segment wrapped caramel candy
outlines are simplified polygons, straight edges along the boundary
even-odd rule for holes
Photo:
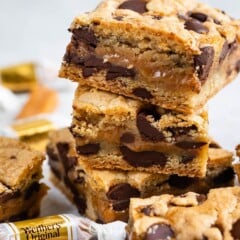
[[[16,92],[23,92],[32,90],[36,85],[37,81],[36,70],[36,65],[33,63],[24,63],[22,64],[16,65],[0,69],[0,81],[4,87],[8,88],[13,91]]]
[[[69,214],[64,214],[60,215],[46,217],[30,220],[23,221],[12,223],[4,223],[0,224],[0,240],[53,240],[91,240],[95,239],[100,240],[124,240],[126,236],[125,229],[126,224],[119,221],[104,225],[93,222],[85,218],[79,217]]]

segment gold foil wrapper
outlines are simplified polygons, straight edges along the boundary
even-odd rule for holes
[[[36,69],[36,65],[33,63],[25,63],[17,65],[8,67],[0,69],[0,80],[2,85],[7,88],[15,92],[23,92],[32,90],[36,85],[37,83]]]
[[[50,131],[55,130],[55,128],[54,124],[50,120],[44,119],[31,119],[33,120],[24,121],[20,121],[15,123],[11,126],[14,131],[19,139],[19,140],[28,144],[32,147],[37,150],[44,151],[47,143],[48,141],[48,135]]]

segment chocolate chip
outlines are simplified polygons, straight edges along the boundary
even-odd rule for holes
[[[12,160],[15,160],[17,158],[15,157],[17,156],[14,155],[10,156],[11,161]]]
[[[74,29],[72,30],[74,38],[81,41],[87,43],[85,44],[90,45],[95,48],[97,45],[98,41],[93,30],[88,27],[82,27],[84,28]]]
[[[222,147],[220,145],[215,142],[210,142],[209,147],[210,148],[220,149]]]
[[[117,8],[122,9],[128,9],[139,13],[142,14],[146,12],[147,12],[146,3],[144,0],[129,0],[124,2]]]
[[[14,198],[18,198],[20,196],[20,192],[19,190],[15,190],[17,191],[5,192],[1,193],[0,196],[0,203],[3,203],[9,200]]]
[[[199,21],[194,19],[189,19],[185,22],[184,27],[185,25],[185,29],[194,31],[200,34],[207,33],[209,32],[209,29],[205,26]]]
[[[130,199],[132,197],[139,197],[140,195],[140,194],[139,190],[131,186],[130,184],[126,183],[122,183],[111,187],[108,192],[107,195],[108,199],[113,200],[113,209],[117,211],[121,211],[127,209],[129,205]]]
[[[237,72],[240,72],[240,60],[238,60],[236,64],[235,68]]]
[[[229,54],[230,54],[236,50],[238,46],[237,43],[237,42],[235,39],[231,44],[230,42],[228,46],[229,48]]]
[[[213,19],[214,23],[218,25],[221,25],[221,21],[220,21],[217,19]]]
[[[51,159],[51,161],[58,161],[59,159],[58,160],[58,155],[57,155],[52,147],[49,146],[51,145],[47,145],[46,150],[47,156],[48,154],[49,159]]]
[[[158,142],[163,140],[164,138],[164,136],[158,129],[151,125],[152,124],[148,121],[147,116],[145,112],[141,112],[137,115],[136,124],[138,129],[140,133],[144,140],[149,140],[154,142]]]
[[[156,20],[161,20],[162,18],[162,16],[156,15],[152,15],[152,18]]]
[[[171,226],[164,223],[156,223],[152,225],[151,225],[147,230],[144,240],[169,240],[175,237],[174,231],[172,230]]]
[[[32,183],[30,186],[29,186],[25,192],[24,197],[25,200],[27,200],[32,196],[34,192],[39,192],[40,188],[40,184],[37,182]]]
[[[182,142],[178,142],[177,141],[176,146],[183,149],[196,149],[200,148],[208,143],[204,142],[196,142],[184,141],[180,141]]]
[[[118,21],[122,21],[124,17],[122,16],[115,16],[114,19]]]
[[[188,187],[194,183],[194,179],[189,177],[183,176],[173,175],[172,174],[169,178],[168,182],[171,187],[174,187],[180,189],[184,189]]]
[[[232,227],[231,234],[233,236],[234,240],[239,240],[240,238],[240,219],[238,219],[233,225]]]
[[[225,41],[225,43],[223,45],[221,53],[220,52],[219,63],[220,63],[225,59],[228,53],[229,49],[229,45],[227,41]]]
[[[120,150],[123,155],[123,159],[127,161],[128,163],[134,167],[148,167],[156,165],[159,166],[164,167],[167,161],[167,158],[163,153],[154,151],[149,151],[135,152],[124,146],[122,146],[121,145]]]
[[[134,134],[133,134],[129,132],[127,132],[123,133],[123,134],[120,138],[120,142],[123,143],[133,143],[135,141],[135,137]]]
[[[85,214],[87,208],[86,201],[87,200],[83,199],[85,198],[79,195],[74,195],[73,200],[77,207],[79,213],[81,214]]]
[[[194,65],[196,70],[198,74],[198,76],[202,84],[204,83],[208,76],[210,71],[210,69],[213,63],[214,55],[214,48],[209,46],[208,47],[204,47],[199,50],[201,50],[201,54],[194,57]]]
[[[82,70],[83,77],[85,78],[89,77],[98,72],[98,70],[94,68],[90,68],[84,67]]]
[[[151,205],[149,205],[141,209],[141,213],[145,214],[147,216],[151,216],[153,213],[153,209]]]
[[[141,98],[144,99],[151,99],[153,97],[151,93],[147,90],[144,88],[139,87],[134,89],[133,89],[132,93],[136,96]]]
[[[198,194],[196,198],[197,200],[199,205],[206,201],[207,200],[207,196],[204,194],[199,194],[199,196]]]
[[[223,184],[227,184],[228,182],[233,180],[234,179],[234,175],[235,175],[233,170],[232,167],[229,167],[226,169],[218,175],[213,178],[213,180],[214,184],[218,186],[222,186]]]
[[[191,162],[197,157],[193,155],[185,155],[187,156],[182,156],[181,163],[186,164]]]
[[[97,154],[99,152],[100,148],[100,144],[98,143],[91,143],[81,146],[77,146],[76,150],[77,150],[78,153],[84,155]]]
[[[118,77],[129,77],[134,78],[136,74],[135,70],[132,68],[128,69],[130,68],[126,68],[124,67],[118,66],[111,64],[107,69],[106,80],[110,80],[114,79]]]
[[[176,127],[166,128],[168,129],[166,130],[171,132],[173,137],[177,137],[189,134],[192,131],[197,131],[197,128],[194,124],[193,126],[187,127]]]
[[[199,12],[193,12],[189,14],[189,16],[201,22],[205,22],[207,20],[208,16],[206,14]]]

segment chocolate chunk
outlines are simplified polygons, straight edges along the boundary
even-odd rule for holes
[[[152,15],[152,18],[156,20],[161,20],[162,18],[162,16],[156,15]]]
[[[193,155],[187,155],[189,156],[185,155],[187,156],[182,156],[181,163],[186,164],[192,162],[194,159],[195,158],[197,157]]]
[[[128,163],[134,167],[148,167],[156,165],[159,166],[164,167],[167,161],[167,158],[163,153],[154,151],[149,151],[135,152],[124,146],[122,146],[121,145],[120,150],[123,155],[123,159],[127,161]]]
[[[176,127],[166,128],[168,129],[166,130],[171,132],[173,137],[177,137],[189,134],[192,131],[197,131],[197,128],[194,124],[193,126],[187,127]]]
[[[199,12],[193,12],[189,14],[189,16],[201,22],[203,22],[207,21],[208,16],[206,14]]]
[[[196,149],[200,148],[208,143],[204,142],[196,142],[184,141],[180,141],[182,142],[178,142],[177,141],[176,146],[183,149]]]
[[[214,55],[214,48],[209,46],[207,47],[201,48],[201,54],[197,56],[194,57],[194,65],[196,70],[198,74],[198,76],[202,84],[204,83],[208,76],[210,71],[210,69],[213,63]]]
[[[108,192],[107,195],[108,199],[113,200],[113,209],[117,211],[121,211],[127,209],[129,205],[130,199],[132,197],[139,197],[140,195],[140,194],[139,190],[131,186],[130,184],[126,183],[122,183],[111,187]]]
[[[122,21],[124,17],[125,16],[115,16],[114,19],[118,21]]]
[[[103,59],[100,57],[95,56],[97,55],[92,54],[88,56],[84,59],[84,66],[87,67],[92,68],[96,68],[101,69],[109,66],[109,63],[104,63]]]
[[[147,12],[146,3],[144,0],[129,0],[124,2],[117,8],[122,9],[128,9],[139,13],[142,14],[146,12]]]
[[[147,90],[144,88],[139,87],[134,89],[133,89],[132,93],[136,96],[141,98],[144,99],[151,99],[153,97],[151,93]]]
[[[84,28],[74,29],[72,30],[74,38],[81,41],[86,43],[86,44],[91,46],[95,48],[97,45],[98,41],[93,30],[88,27],[82,27]]]
[[[223,45],[221,53],[219,59],[219,63],[221,63],[226,57],[228,53],[229,49],[229,45],[227,41],[225,41],[225,43]]]
[[[200,34],[207,33],[209,32],[209,29],[205,26],[199,21],[194,19],[189,19],[185,22],[184,27],[185,25],[185,29],[194,31]]]
[[[133,143],[135,141],[135,137],[134,134],[133,134],[129,132],[127,132],[123,133],[123,134],[120,138],[120,142],[123,143]]]
[[[231,44],[230,42],[228,46],[229,50],[229,54],[233,53],[237,48],[238,44],[237,46],[237,42],[235,39]]]
[[[153,215],[153,209],[151,205],[149,205],[141,209],[141,213],[146,214],[144,215],[149,216]]]
[[[222,147],[220,145],[215,142],[210,142],[209,147],[210,148],[220,149]]]
[[[229,167],[226,169],[218,175],[214,177],[213,181],[215,185],[220,186],[224,185],[222,184],[227,184],[228,182],[233,180],[234,178],[234,172],[232,168],[233,167]]]
[[[111,64],[107,69],[106,80],[110,80],[114,79],[118,77],[129,77],[134,78],[136,74],[135,70],[132,68],[127,68],[119,66],[118,66]]]
[[[66,172],[74,166],[75,166],[77,162],[77,158],[72,156],[68,156],[69,150],[70,148],[69,143],[65,142],[59,142],[56,144],[59,154],[59,155],[63,165]]]
[[[220,21],[217,19],[213,19],[214,23],[218,25],[221,25],[221,21]]]
[[[54,149],[49,146],[51,145],[47,145],[46,150],[47,156],[48,154],[49,159],[51,159],[51,161],[58,161],[59,159],[58,160],[58,156],[54,151]]]
[[[76,195],[74,195],[73,200],[77,207],[79,213],[81,214],[85,214],[86,208],[87,208],[86,201],[84,198],[85,197],[79,196],[79,194]]]
[[[151,125],[152,124],[148,121],[147,116],[145,112],[141,112],[137,115],[136,124],[138,129],[140,133],[144,140],[149,140],[154,142],[158,142],[163,140],[164,138],[164,136],[158,129]]]
[[[40,188],[40,184],[37,182],[35,182],[31,184],[25,192],[24,197],[25,200],[28,200],[34,193],[35,192],[39,192]]]
[[[99,152],[100,148],[100,144],[98,143],[91,143],[81,146],[77,146],[76,149],[79,154],[86,155],[95,154]]]
[[[194,183],[194,178],[187,177],[185,176],[171,175],[168,181],[169,185],[172,187],[174,187],[180,189],[184,189],[188,187]]]
[[[236,64],[235,68],[237,72],[240,72],[240,61],[239,59],[236,63]]]
[[[164,223],[156,223],[152,225],[147,229],[147,231],[144,240],[169,240],[175,237],[175,234],[170,225],[168,225]]]
[[[0,203],[3,203],[11,199],[16,198],[20,196],[20,192],[19,190],[15,190],[17,191],[5,192],[1,193],[0,196]]]
[[[232,227],[231,234],[234,239],[235,240],[239,240],[240,238],[240,219],[238,219],[233,225]]]
[[[82,70],[82,74],[84,78],[85,78],[89,77],[98,72],[98,70],[94,68],[90,68],[84,67]]]
[[[196,197],[199,205],[206,201],[207,200],[207,196],[204,194],[198,194],[200,195],[196,195],[198,196]]]

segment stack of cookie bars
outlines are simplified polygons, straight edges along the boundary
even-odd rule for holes
[[[129,201],[130,197],[148,197],[165,193],[181,194],[190,191],[205,193],[211,188],[233,184],[232,155],[210,140],[208,133],[208,114],[205,106],[208,100],[226,85],[232,81],[240,70],[240,36],[239,23],[221,11],[200,3],[194,0],[126,0],[105,0],[92,12],[81,15],[74,20],[70,28],[72,35],[71,41],[67,48],[59,76],[79,83],[73,102],[73,118],[70,130],[64,129],[51,135],[51,142],[48,146],[48,153],[51,167],[56,176],[64,181],[80,211],[92,219],[107,222],[119,219],[127,221]]]

